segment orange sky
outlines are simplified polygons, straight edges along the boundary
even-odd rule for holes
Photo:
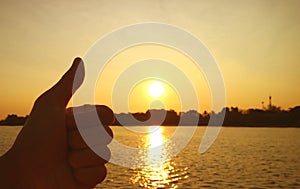
[[[296,0],[276,0],[230,1],[216,0],[208,1],[194,0],[186,1],[134,0],[125,2],[120,0],[104,1],[43,1],[27,0],[29,1],[8,1],[0,3],[0,21],[1,25],[0,36],[1,70],[0,119],[9,114],[15,113],[21,115],[28,114],[36,97],[55,83],[70,65],[74,57],[83,56],[96,40],[115,29],[130,24],[145,22],[162,22],[178,26],[192,33],[205,43],[217,61],[223,76],[226,87],[227,97],[227,106],[238,106],[242,108],[261,107],[261,100],[267,103],[269,94],[273,96],[273,103],[284,108],[300,105],[299,73],[300,43],[300,2]],[[109,88],[122,68],[120,61],[126,66],[126,54],[134,54],[133,59],[137,60],[142,56],[153,56],[167,59],[180,66],[190,77],[192,81],[200,81],[201,85],[196,86],[200,101],[200,110],[210,109],[211,103],[209,88],[202,75],[194,72],[188,61],[170,49],[152,46],[134,48],[122,53],[112,61],[106,71],[107,83],[102,84],[100,79],[96,93],[96,102],[111,106],[109,90],[105,95],[100,88]],[[151,103],[144,84],[140,83],[129,96],[130,111],[144,111]],[[166,102],[168,108],[179,109],[179,100],[169,87],[168,100],[160,99]],[[121,105],[112,105],[116,112],[125,111],[125,106]]]

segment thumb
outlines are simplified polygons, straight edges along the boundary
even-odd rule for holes
[[[84,65],[82,59],[77,57],[78,58],[75,58],[72,65],[69,69],[62,77],[50,90],[46,92],[49,96],[54,97],[56,102],[66,107],[69,101],[72,96],[81,85],[83,82],[85,74],[84,67]]]

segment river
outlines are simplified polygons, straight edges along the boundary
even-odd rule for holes
[[[114,132],[115,140],[127,146],[148,148],[147,153],[140,155],[144,166],[133,169],[116,165],[109,163],[107,166],[108,174],[104,182],[98,185],[97,188],[207,188],[300,188],[300,128],[267,128],[223,127],[218,137],[212,146],[203,154],[198,154],[198,148],[206,127],[198,127],[192,139],[184,149],[174,157],[168,158],[169,148],[163,145],[155,150],[152,150],[154,146],[159,146],[174,133],[176,127],[156,127],[155,131],[148,134],[135,134],[123,127],[115,126],[112,128]],[[3,154],[12,144],[21,127],[6,127],[0,127],[0,154]],[[150,129],[150,127],[145,127],[145,129]],[[142,162],[135,162],[138,164]]]

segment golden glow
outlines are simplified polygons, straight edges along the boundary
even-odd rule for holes
[[[261,107],[261,101],[267,101],[267,97],[271,94],[274,98],[274,103],[285,109],[299,104],[300,91],[299,62],[299,14],[300,1],[272,1],[272,7],[269,1],[254,0],[250,1],[235,1],[235,3],[228,3],[224,1],[159,1],[133,0],[126,4],[121,4],[116,1],[91,1],[87,3],[81,0],[71,4],[66,1],[51,1],[47,2],[30,0],[17,2],[11,1],[2,1],[0,8],[1,29],[0,34],[1,69],[0,118],[4,118],[9,113],[24,115],[28,114],[36,98],[55,83],[69,66],[75,56],[84,56],[87,50],[100,38],[112,31],[125,25],[143,22],[149,20],[170,24],[180,27],[190,32],[206,44],[219,64],[225,82],[228,106],[239,106],[240,108]],[[110,94],[113,83],[121,71],[126,69],[130,61],[149,58],[158,58],[160,54],[166,55],[166,60],[177,64],[190,76],[200,94],[199,100],[201,109],[210,111],[211,105],[210,96],[206,89],[208,88],[189,61],[169,50],[162,50],[161,46],[157,50],[149,49],[138,49],[122,55],[126,58],[117,58],[114,64],[107,65],[110,68],[104,70],[108,76],[99,84],[96,103],[105,104],[112,107]],[[138,99],[132,107],[133,111],[144,111],[147,105],[141,106],[145,102]],[[126,107],[113,107],[117,113],[125,111]],[[174,103],[174,109],[179,110]]]
[[[163,131],[162,127],[158,126],[152,126],[148,128],[150,133],[148,139],[148,143],[149,147],[148,152],[148,164],[151,166],[155,166],[159,165],[160,166],[166,159],[167,152],[164,144],[165,140],[162,133]]]
[[[141,187],[154,189],[161,188],[178,188],[178,180],[184,179],[188,178],[187,172],[187,168],[180,169],[176,168],[176,164],[168,158],[168,151],[166,143],[166,139],[163,133],[164,131],[163,127],[159,126],[149,126],[149,134],[145,145],[148,149],[148,153],[145,159],[146,166],[142,169],[138,171],[136,175],[134,175],[131,179],[134,184],[138,184]]]
[[[156,98],[157,97],[161,97],[159,96],[163,95],[164,91],[164,87],[163,86],[160,82],[156,81],[152,83],[148,86],[147,90],[148,88],[148,91],[149,95]]]
[[[163,108],[168,110],[169,109],[173,109],[180,110],[181,108],[181,102],[179,97],[175,90],[169,85],[165,83],[161,83],[163,86],[164,90],[163,95],[160,96],[155,98],[149,95],[148,88],[152,83],[156,82],[155,80],[149,79],[150,80],[145,80],[137,84],[131,91],[128,98],[130,99],[128,100],[129,106],[129,111],[131,112],[135,112],[139,111],[144,112],[148,110],[149,109],[161,109]],[[118,104],[119,108],[123,104]],[[123,110],[123,112],[128,112],[124,110]]]
[[[188,57],[174,49],[158,45],[147,44],[136,46],[126,49],[113,57],[102,72],[97,84],[95,94],[96,92],[95,100],[97,104],[106,104],[111,107],[117,112],[128,112],[128,101],[123,101],[117,104],[113,104],[116,99],[112,99],[111,96],[115,82],[125,82],[116,79],[127,69],[135,63],[143,60],[146,58],[160,59],[171,63],[184,73],[189,78],[191,83],[194,87],[199,99],[200,106],[209,111],[211,107],[211,98],[208,86],[204,76],[197,68],[193,62]],[[180,95],[175,91],[179,88],[183,89],[187,86],[183,86],[181,83],[177,83],[173,86],[171,86],[166,82],[159,82],[162,84],[164,91],[162,95],[155,98],[149,95],[148,88],[151,84],[163,78],[153,79],[149,78],[139,83],[133,87],[130,94],[126,94],[129,98],[129,112],[143,112],[149,109],[149,105],[155,100],[160,100],[164,105],[166,109],[173,109],[179,112],[182,111],[187,111],[192,108],[181,110],[182,106],[181,105]],[[186,107],[198,106],[192,102],[187,102],[190,104],[185,104]],[[177,77],[176,75],[172,76],[172,73],[166,73],[168,76]]]

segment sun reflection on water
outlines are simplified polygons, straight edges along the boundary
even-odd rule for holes
[[[149,126],[149,133],[145,141],[145,146],[148,150],[144,158],[145,164],[144,168],[137,170],[135,175],[130,179],[134,184],[138,184],[140,188],[141,187],[153,189],[164,188],[178,188],[179,184],[179,180],[188,178],[188,171],[187,173],[188,168],[175,168],[177,167],[174,161],[168,157],[168,145],[165,143],[166,139],[163,133],[163,127],[159,126]]]

